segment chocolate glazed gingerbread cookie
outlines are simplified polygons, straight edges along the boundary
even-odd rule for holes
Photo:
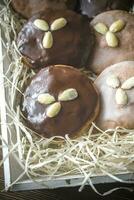
[[[71,65],[79,68],[87,65],[87,62],[92,51],[94,40],[93,34],[92,34],[88,19],[86,16],[82,16],[72,11],[66,10],[67,11],[59,10],[58,11],[46,10],[48,11],[38,14],[30,19],[24,26],[20,32],[18,38],[18,46],[20,51],[32,68],[38,68],[45,67],[49,65],[56,64],[62,64]]]
[[[89,16],[89,18],[92,18],[98,14],[100,14],[102,12],[110,10],[123,10],[130,11],[130,8],[131,10],[134,3],[134,0],[80,0],[81,4],[81,10],[82,14],[85,14]]]
[[[52,66],[42,69],[37,74],[32,80],[30,84],[26,89],[24,93],[23,107],[23,111],[26,118],[26,122],[28,126],[33,130],[45,137],[58,136],[65,136],[65,134],[69,134],[70,137],[76,137],[81,135],[88,128],[89,128],[93,120],[97,117],[99,110],[99,96],[97,91],[93,83],[83,73],[76,69],[72,67],[60,65]]]
[[[78,0],[12,0],[11,3],[11,5],[15,11],[22,15],[23,17],[28,18],[29,18],[38,13],[42,11],[46,12],[47,9],[50,8],[54,10],[67,9],[75,9],[77,1]]]

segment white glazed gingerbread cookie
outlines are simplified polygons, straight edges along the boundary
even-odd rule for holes
[[[95,83],[100,93],[101,98],[100,113],[98,118],[97,119],[96,123],[100,128],[104,130],[112,128],[116,128],[118,126],[130,129],[134,129],[134,61],[123,61],[125,62],[118,63],[109,67],[102,72],[96,80]]]
[[[134,60],[134,44],[133,40],[134,36],[134,15],[125,11],[119,10],[113,10],[115,11],[110,11],[102,13],[97,16],[92,20],[91,24],[93,28],[95,36],[95,44],[92,57],[90,60],[89,67],[94,73],[99,74],[106,68],[111,65],[115,64],[119,62]]]

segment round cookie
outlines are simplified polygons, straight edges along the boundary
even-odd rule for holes
[[[132,9],[132,4],[133,6],[134,2],[133,0],[81,0],[80,3],[80,7],[82,14],[85,14],[89,16],[89,18],[92,18],[97,15],[103,12],[110,10],[123,10],[130,11],[128,10]]]
[[[44,11],[44,12],[49,8],[56,10],[65,9],[75,9],[77,1],[78,0],[12,0],[11,3],[12,6],[14,10],[23,16],[23,17],[28,18],[29,18],[38,13],[42,11]]]
[[[97,74],[100,74],[106,67],[116,63],[121,62],[127,60],[134,60],[134,44],[133,40],[134,36],[134,15],[129,13],[125,11],[121,11],[118,10],[114,11],[109,11],[101,14],[97,16],[92,20],[91,24],[94,30],[96,40],[95,42],[95,46],[92,58],[90,61],[89,66],[90,69]]]
[[[93,35],[90,29],[88,18],[86,16],[82,16],[74,12],[69,10],[63,11],[57,11],[47,10],[46,12],[38,14],[30,19],[24,26],[20,32],[18,38],[18,46],[20,51],[24,56],[31,67],[35,68],[40,67],[38,68],[44,67],[55,64],[62,64],[75,66],[80,67],[86,66],[93,47],[93,42],[94,40]]]
[[[98,77],[95,82],[95,84],[97,87],[100,93],[101,100],[100,101],[100,113],[96,121],[96,125],[102,129],[103,130],[105,130],[118,127],[118,126],[123,127],[129,129],[134,129],[134,61],[123,61],[125,62],[118,63],[109,67],[102,72]]]
[[[69,134],[70,137],[75,137],[81,135],[86,129],[90,127],[91,123],[96,117],[99,111],[99,98],[98,93],[95,87],[91,81],[83,73],[76,69],[72,67],[60,65],[55,65],[40,70],[32,80],[30,84],[27,88],[24,93],[23,107],[23,111],[27,121],[26,122],[28,126],[42,136],[50,138],[52,136],[65,136],[65,134]]]

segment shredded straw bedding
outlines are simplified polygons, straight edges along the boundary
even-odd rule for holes
[[[30,78],[35,74],[32,70],[25,67],[22,61],[22,57],[17,48],[16,42],[17,34],[25,21],[9,9],[8,2],[6,6],[0,6],[0,28],[4,34],[4,40],[0,38],[6,51],[5,55],[0,60],[1,62],[6,56],[10,61],[10,65],[4,67],[7,67],[6,72],[2,75],[4,78],[4,86],[8,95],[6,103],[6,106],[8,122],[6,123],[10,140],[10,145],[8,145],[9,151],[7,157],[11,154],[15,156],[16,159],[20,164],[23,169],[23,173],[11,184],[11,186],[20,180],[20,179],[25,173],[31,180],[35,181],[38,177],[44,180],[49,180],[63,176],[66,177],[76,175],[83,175],[83,181],[79,190],[80,192],[86,183],[88,182],[95,191],[99,193],[95,188],[90,179],[92,176],[101,175],[107,175],[116,181],[126,182],[116,177],[117,174],[132,173],[134,172],[134,130],[127,130],[124,128],[118,127],[113,130],[102,131],[93,123],[88,132],[87,132],[82,136],[76,139],[70,139],[67,134],[65,138],[57,137],[53,137],[49,139],[43,138],[36,133],[35,133],[23,124],[23,116],[20,107],[20,99],[23,95],[23,88],[29,78]],[[17,134],[17,142],[12,139],[13,134]],[[65,141],[62,144],[54,138],[60,138]],[[0,134],[0,139],[5,145],[7,145]],[[6,158],[3,158],[0,163],[1,167]],[[92,134],[94,129],[97,129],[96,133]],[[90,73],[86,72],[90,77]]]

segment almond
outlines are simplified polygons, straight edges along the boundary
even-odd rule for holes
[[[95,25],[94,28],[97,32],[103,35],[107,33],[108,31],[108,30],[107,26],[103,23],[99,23]]]
[[[68,21],[64,18],[58,18],[60,19],[56,19],[51,25],[51,30],[53,31],[58,30],[66,26],[67,22]]]
[[[134,76],[130,78],[123,83],[121,87],[122,89],[126,89],[126,90],[130,89],[134,87]]]
[[[106,33],[106,40],[109,47],[117,47],[118,45],[118,39],[115,34],[109,31]]]
[[[125,26],[125,22],[122,20],[118,20],[116,21],[111,25],[109,30],[114,33],[117,32],[121,31],[124,27]]]
[[[46,114],[49,118],[53,118],[53,117],[57,116],[61,109],[61,104],[58,102],[57,102],[53,104],[48,107],[47,110]]]
[[[116,103],[120,105],[126,105],[128,102],[128,97],[126,93],[123,89],[119,88],[118,88],[116,92]]]
[[[113,88],[116,88],[120,86],[120,81],[118,77],[114,75],[112,75],[108,77],[106,81],[107,85]]]
[[[43,47],[47,49],[51,48],[53,45],[53,37],[51,32],[49,31],[47,32],[46,32],[43,38]]]
[[[40,19],[36,19],[34,22],[34,25],[40,30],[44,31],[48,31],[49,30],[49,26],[47,22],[44,20]]]
[[[40,94],[38,97],[38,102],[42,104],[46,104],[47,105],[52,103],[56,100],[55,99],[53,96],[48,93],[43,93],[45,94]]]
[[[76,99],[78,97],[78,93],[77,90],[73,88],[68,88],[70,89],[64,90],[60,95],[59,93],[58,100],[61,101],[70,101]]]

